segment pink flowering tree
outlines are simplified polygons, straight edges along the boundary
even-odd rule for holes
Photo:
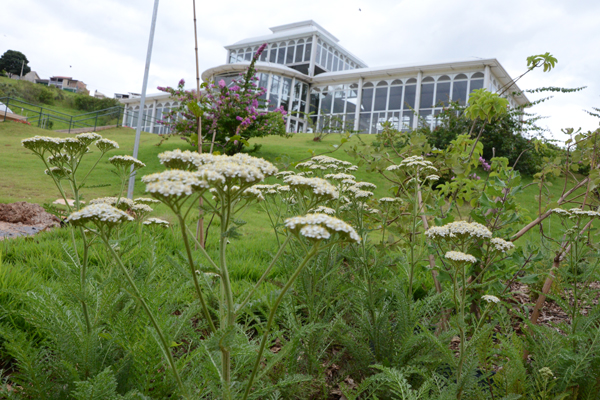
[[[281,107],[271,111],[267,110],[268,102],[260,98],[266,93],[266,89],[258,86],[256,74],[255,64],[267,45],[265,44],[258,49],[246,71],[240,75],[239,79],[233,81],[229,86],[223,81],[201,84],[204,91],[199,94],[195,91],[186,91],[184,87],[185,83],[183,79],[179,82],[177,88],[165,87],[158,87],[159,90],[166,92],[179,101],[179,107],[167,113],[157,122],[169,126],[171,134],[180,136],[187,140],[193,145],[197,145],[198,117],[202,120],[203,151],[210,151],[214,139],[214,150],[226,154],[234,154],[242,151],[249,146],[248,139],[272,135],[286,136],[285,119],[286,111]],[[256,144],[250,152],[259,148]]]

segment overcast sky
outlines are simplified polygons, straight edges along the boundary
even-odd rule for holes
[[[340,44],[371,66],[497,58],[513,78],[526,71],[526,57],[549,52],[558,59],[557,68],[549,73],[534,71],[518,82],[522,89],[550,86],[574,87],[587,86],[583,92],[557,95],[553,99],[530,110],[547,117],[539,124],[550,129],[554,138],[563,139],[560,130],[568,127],[597,129],[600,121],[584,112],[600,105],[600,0],[395,0],[317,0],[287,1],[253,0],[205,1],[197,0],[200,71],[225,63],[226,50],[222,47],[245,38],[270,34],[269,27],[310,19],[315,20],[339,39]],[[1,5],[0,54],[10,49],[21,51],[28,57],[31,68],[44,78],[55,75],[71,76],[85,82],[92,93],[97,90],[111,97],[117,92],[140,92],[154,0],[19,0]],[[183,77],[190,88],[195,87],[195,71],[192,0],[160,0],[149,82],[148,93],[155,93],[158,85],[175,85]],[[541,96],[528,95],[531,100]]]

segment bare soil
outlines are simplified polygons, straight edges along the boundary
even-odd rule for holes
[[[17,203],[0,204],[0,239],[31,235],[60,226],[60,220],[55,216],[46,212],[40,205],[26,202],[15,202]]]

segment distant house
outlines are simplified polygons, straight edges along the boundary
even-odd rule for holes
[[[49,78],[49,86],[55,86],[63,90],[64,90],[76,93],[88,93],[86,84],[84,82],[76,80],[71,77],[59,76],[54,76]]]
[[[44,85],[45,86],[49,86],[49,79],[37,79],[36,78],[35,83]]]
[[[140,95],[142,94],[129,92],[129,93],[126,94],[122,93],[115,93],[114,96],[115,99],[127,99],[139,97],[142,96]]]
[[[99,92],[96,90],[95,89],[94,97],[99,99],[103,99],[107,97],[103,94],[104,93]]]
[[[20,75],[13,74],[9,74],[9,77],[16,80],[23,80],[28,81],[34,83],[41,78],[39,76],[35,71],[31,71],[25,75],[21,77],[20,76]]]

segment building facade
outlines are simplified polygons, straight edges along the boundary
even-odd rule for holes
[[[435,128],[437,116],[450,100],[465,104],[473,90],[485,88],[493,92],[501,92],[512,107],[528,104],[528,100],[514,83],[506,71],[496,59],[484,59],[428,64],[371,67],[340,45],[338,39],[314,21],[310,20],[270,28],[272,34],[246,39],[225,47],[227,54],[225,63],[202,72],[202,80],[218,82],[223,79],[228,86],[247,68],[253,56],[263,43],[269,44],[256,64],[259,85],[266,89],[264,99],[269,101],[269,109],[283,107],[288,113],[285,126],[289,132],[309,132],[313,130],[351,130],[370,134],[381,132],[383,123],[389,122],[398,130],[414,129],[423,123]],[[145,130],[156,133],[164,133],[164,127],[154,121],[161,119],[163,113],[178,104],[165,94],[147,97],[149,104],[144,110]],[[127,110],[124,119],[124,125],[135,126],[139,112],[139,99],[122,100]]]

